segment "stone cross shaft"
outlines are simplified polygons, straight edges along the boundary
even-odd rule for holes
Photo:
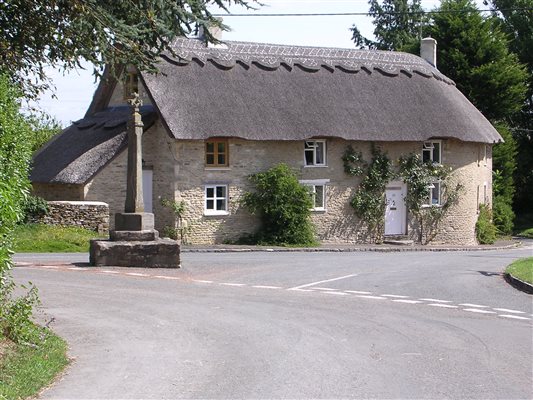
[[[130,104],[132,113],[128,123],[127,131],[128,139],[127,183],[125,207],[125,213],[144,213],[142,176],[142,145],[143,123],[139,109],[143,102],[139,98],[138,93],[134,93],[132,98],[127,102]]]

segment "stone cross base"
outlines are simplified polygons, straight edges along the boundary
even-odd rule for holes
[[[90,264],[94,266],[115,266],[126,267],[149,268],[180,268],[180,246],[176,241],[168,239],[158,239],[153,241],[125,241],[91,240],[90,245]]]

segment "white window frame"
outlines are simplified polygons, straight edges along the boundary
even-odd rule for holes
[[[204,186],[204,215],[228,215],[229,213],[228,209],[229,197],[229,188],[227,184],[208,184]],[[223,210],[216,210],[217,200],[224,200],[224,206],[225,206]],[[224,189],[225,196],[221,197],[217,196],[217,188],[223,187]],[[209,189],[213,189],[213,197],[208,197],[207,193]],[[214,208],[208,208],[208,201],[212,199]]]
[[[442,181],[438,180],[437,180],[433,182],[428,186],[428,197],[427,199],[422,206],[423,207],[438,207],[442,206]],[[433,195],[433,190],[437,190],[438,192],[437,198],[438,200],[436,204],[432,203]]]
[[[442,162],[442,140],[432,140],[430,141],[425,141],[423,142],[422,151],[422,160],[424,160],[424,152],[429,152],[430,157],[429,157],[431,162],[435,164],[441,164]],[[439,146],[438,156],[439,160],[437,161],[434,160],[434,148],[435,144],[438,144]]]
[[[327,199],[327,185],[330,180],[328,179],[323,179],[319,180],[302,180],[298,182],[303,185],[309,187],[313,202],[313,207],[309,210],[313,211],[324,212],[327,210],[326,197]],[[323,187],[322,196],[322,207],[316,207],[316,187],[318,186]]]
[[[327,145],[326,140],[320,139],[315,140],[306,140],[304,143],[304,167],[323,167],[327,166]],[[323,163],[317,163],[317,153],[316,149],[317,147],[317,143],[323,143]],[[312,164],[307,164],[307,160],[306,155],[307,152],[312,152],[313,158]],[[306,148],[307,145],[311,148]]]

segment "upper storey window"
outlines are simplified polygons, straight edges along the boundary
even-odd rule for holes
[[[326,140],[313,140],[311,141],[305,141],[304,151],[305,165],[308,166],[326,166]]]
[[[229,164],[229,152],[228,143],[227,139],[214,139],[205,141],[205,162],[207,167],[227,167]]]
[[[423,163],[428,162],[439,164],[441,163],[441,141],[428,141],[423,143],[422,155],[422,159]]]

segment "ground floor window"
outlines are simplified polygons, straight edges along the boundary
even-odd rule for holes
[[[313,211],[326,211],[326,184],[329,180],[309,180],[307,181],[300,181],[301,184],[308,187],[312,198],[313,207],[310,209]]]
[[[424,205],[429,206],[440,206],[441,204],[441,183],[440,181],[436,181],[431,183],[428,187],[428,195],[424,204]]]
[[[205,206],[204,211],[205,215],[224,215],[228,214],[228,185],[205,185]]]

